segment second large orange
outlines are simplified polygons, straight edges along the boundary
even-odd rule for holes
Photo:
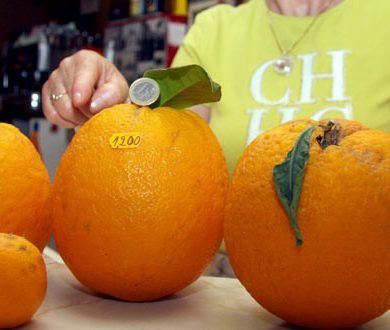
[[[93,290],[126,300],[135,301],[152,300],[169,295],[185,287],[197,278],[212,259],[222,239],[223,214],[228,178],[225,160],[218,142],[206,123],[190,111],[179,111],[169,108],[139,108],[133,105],[120,105],[103,111],[87,122],[77,133],[62,160],[56,178],[54,192],[54,235],[59,250],[66,263],[77,278],[84,284]]]

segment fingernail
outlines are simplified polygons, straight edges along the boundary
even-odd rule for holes
[[[73,95],[74,100],[76,101],[80,101],[81,99],[81,93],[79,92],[75,92]]]
[[[93,99],[90,105],[91,111],[93,112],[97,112],[99,111],[105,107],[107,102],[106,102],[109,98],[110,97],[110,93],[108,92],[106,92]]]
[[[100,110],[102,106],[103,100],[99,97],[97,98],[91,102],[91,103],[90,107],[92,112],[96,112]]]

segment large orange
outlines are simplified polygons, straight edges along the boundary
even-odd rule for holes
[[[7,328],[19,326],[29,321],[38,308],[41,304],[45,296],[47,283],[45,264],[40,252],[32,243],[21,237],[14,235],[1,233],[0,238],[0,328]]]
[[[0,225],[0,232],[13,233],[26,238],[42,250],[49,240],[51,225],[51,219],[48,204],[51,187],[50,180],[46,169],[37,151],[29,139],[25,136],[15,127],[8,124],[0,123]]]
[[[82,283],[94,290],[126,300],[153,300],[171,294],[185,287],[197,278],[212,259],[222,239],[225,195],[227,190],[228,178],[225,160],[217,140],[205,122],[195,114],[186,110],[180,111],[169,108],[138,108],[133,105],[119,105],[102,111],[87,122],[76,134],[61,161],[54,184],[54,236],[61,256],[74,274]],[[114,133],[136,132],[141,139],[137,149],[113,149],[109,142]]]
[[[298,246],[287,216],[277,195],[273,180],[273,168],[284,160],[304,129],[316,123],[302,120],[291,122],[271,130],[260,136],[245,150],[236,167],[228,200],[225,236],[228,251],[235,273],[252,296],[267,310],[292,323],[313,328],[332,328],[351,327],[365,322],[380,315],[390,308],[390,134],[365,128],[353,121],[340,120],[335,124],[340,127],[339,144],[321,149],[315,138],[324,131],[319,127],[312,136],[309,162],[306,168],[297,216],[304,243]]]

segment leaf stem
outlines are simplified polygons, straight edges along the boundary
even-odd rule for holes
[[[298,223],[297,215],[290,211],[289,210],[288,214],[292,228],[293,228],[296,239],[296,244],[299,248],[303,243],[303,240]]]

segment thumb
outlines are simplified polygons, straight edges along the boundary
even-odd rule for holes
[[[123,103],[127,100],[128,94],[128,86],[125,80],[121,76],[120,78],[109,81],[100,86],[95,92],[92,98],[90,106],[90,111],[93,115],[97,113],[103,109],[114,105],[119,103]]]

